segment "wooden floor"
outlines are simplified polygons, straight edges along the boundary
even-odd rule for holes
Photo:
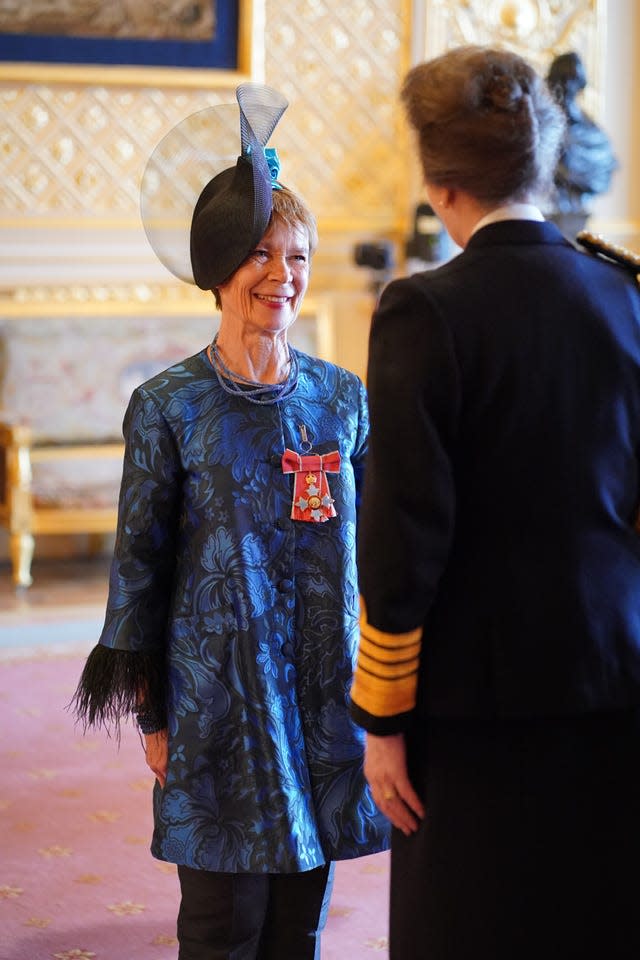
[[[67,613],[70,609],[103,608],[106,603],[110,557],[94,556],[80,559],[35,559],[32,567],[33,585],[28,588],[14,586],[11,579],[11,572],[8,564],[0,566],[0,619],[4,613],[13,616],[24,615],[27,619],[30,613],[41,615],[49,610],[53,615]]]

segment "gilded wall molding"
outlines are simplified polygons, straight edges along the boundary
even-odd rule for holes
[[[173,283],[136,283],[88,284],[82,283],[58,284],[20,285],[0,293],[0,316],[7,318],[33,317],[35,311],[44,311],[48,316],[99,315],[127,314],[131,312],[141,315],[148,311],[153,314],[181,314],[185,312],[196,315],[213,315],[215,311],[213,298],[194,286],[177,281]]]
[[[424,5],[422,56],[426,59],[436,55],[453,46],[464,44],[492,44],[510,49],[528,59],[544,75],[555,56],[570,51],[578,51],[585,64],[589,85],[584,95],[585,105],[592,115],[599,117],[602,110],[602,93],[605,65],[606,21],[606,0],[419,0],[419,5]]]

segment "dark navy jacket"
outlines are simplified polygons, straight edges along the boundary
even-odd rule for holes
[[[417,698],[420,710],[437,715],[499,714],[552,715],[640,705],[640,539],[634,528],[640,497],[640,292],[633,276],[623,268],[575,249],[550,222],[508,221],[490,224],[474,234],[464,252],[440,268],[390,283],[384,292],[372,327],[368,384],[372,426],[359,537],[360,586],[370,626],[395,635],[423,626]],[[381,733],[394,729],[392,716],[373,727]],[[367,727],[366,704],[357,718]]]

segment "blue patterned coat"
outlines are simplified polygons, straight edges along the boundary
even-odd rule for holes
[[[270,406],[259,406],[223,391],[203,351],[147,381],[133,393],[124,421],[126,448],[118,527],[105,626],[99,642],[108,647],[165,658],[168,680],[169,769],[165,789],[155,786],[152,852],[157,858],[201,869],[230,872],[295,872],[385,849],[388,844],[387,823],[374,806],[362,774],[363,736],[348,717],[348,698],[358,634],[358,589],[355,563],[356,505],[366,447],[368,422],[364,386],[352,373],[299,352],[300,378],[295,394]],[[320,524],[290,519],[294,476],[282,473],[281,457],[285,448],[299,450],[303,423],[315,453],[341,452],[341,472],[327,475],[338,516]]]

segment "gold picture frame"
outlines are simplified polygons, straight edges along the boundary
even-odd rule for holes
[[[0,64],[0,81],[42,84],[46,85],[60,83],[94,85],[144,86],[161,88],[172,87],[199,89],[234,87],[244,79],[262,80],[264,70],[265,0],[237,0],[238,23],[235,66],[231,68],[209,67],[193,68],[175,63],[163,65],[104,63],[69,63],[3,60]]]

